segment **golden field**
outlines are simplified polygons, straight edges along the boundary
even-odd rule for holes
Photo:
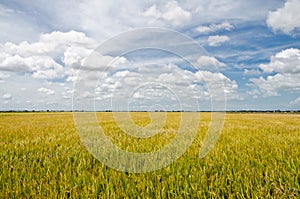
[[[253,114],[227,113],[221,136],[212,151],[204,158],[198,158],[199,151],[210,122],[210,113],[202,113],[196,138],[186,153],[170,165],[157,171],[137,174],[117,171],[106,166],[91,155],[81,142],[75,128],[72,113],[0,113],[0,198],[154,198],[280,198],[300,198],[300,114],[271,114],[257,113]],[[106,134],[115,145],[128,151],[141,152],[148,152],[161,149],[173,139],[179,127],[180,113],[167,113],[167,121],[162,132],[148,139],[139,139],[126,136],[114,121],[112,113],[97,113],[101,126],[106,130]],[[146,126],[150,121],[148,113],[131,113],[131,117],[138,126]],[[194,113],[187,113],[192,117]]]

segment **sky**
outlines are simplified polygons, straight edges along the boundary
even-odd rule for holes
[[[300,110],[300,0],[252,0],[218,0],[164,1],[114,0],[110,1],[94,0],[49,1],[43,0],[20,1],[14,0],[0,1],[0,110],[148,110],[285,110]]]

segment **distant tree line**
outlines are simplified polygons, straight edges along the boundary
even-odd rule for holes
[[[0,111],[0,112],[4,113],[21,112],[126,112],[128,111],[124,111],[106,110],[89,111],[83,110],[8,110],[6,111]],[[300,113],[300,110],[282,110],[276,109],[278,110],[238,110],[220,111],[215,111],[218,112],[237,113]],[[152,111],[138,110],[132,110],[128,112],[214,112],[214,111],[195,111],[177,110],[156,110]]]

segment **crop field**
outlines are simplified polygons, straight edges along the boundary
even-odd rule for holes
[[[72,113],[0,113],[0,198],[300,198],[300,114],[258,113],[253,114],[227,113],[222,133],[217,143],[211,152],[203,158],[199,158],[199,152],[210,122],[211,113],[202,113],[196,138],[187,151],[171,165],[156,171],[144,173],[131,173],[115,170],[107,166],[92,156],[82,143],[75,127]],[[150,138],[144,139],[130,138],[123,133],[115,122],[112,113],[97,113],[101,126],[106,129],[106,134],[118,147],[135,152],[148,152],[161,149],[173,139],[178,129],[180,113],[167,113],[167,120],[162,132]],[[148,113],[131,113],[132,118],[138,126],[146,126],[150,121]],[[186,113],[193,117],[193,113]]]

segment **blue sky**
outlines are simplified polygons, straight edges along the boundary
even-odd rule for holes
[[[175,110],[179,109],[192,110],[213,110],[212,101],[216,103],[226,103],[226,110],[254,109],[265,110],[296,110],[300,109],[300,0],[235,1],[231,0],[153,1],[124,0],[104,1],[93,0],[81,1],[47,1],[43,0],[21,1],[0,1],[0,110],[39,110],[43,109],[66,110],[75,109],[118,110],[151,110],[156,109]],[[159,28],[187,36],[187,40],[168,32],[155,38],[155,34],[149,34],[150,28]],[[193,45],[183,45],[184,42],[190,42],[194,40],[200,46],[198,50],[191,49]],[[148,49],[149,42],[156,42],[160,49]],[[162,50],[171,43],[176,47],[171,51]],[[128,49],[128,53],[119,54],[118,49]],[[133,46],[142,48],[133,50]],[[182,52],[183,56],[173,52]],[[186,57],[194,62],[189,63]],[[78,101],[84,102],[82,106]],[[226,94],[226,99],[221,98]],[[109,69],[103,70],[109,65]],[[105,43],[108,47],[104,48]]]

